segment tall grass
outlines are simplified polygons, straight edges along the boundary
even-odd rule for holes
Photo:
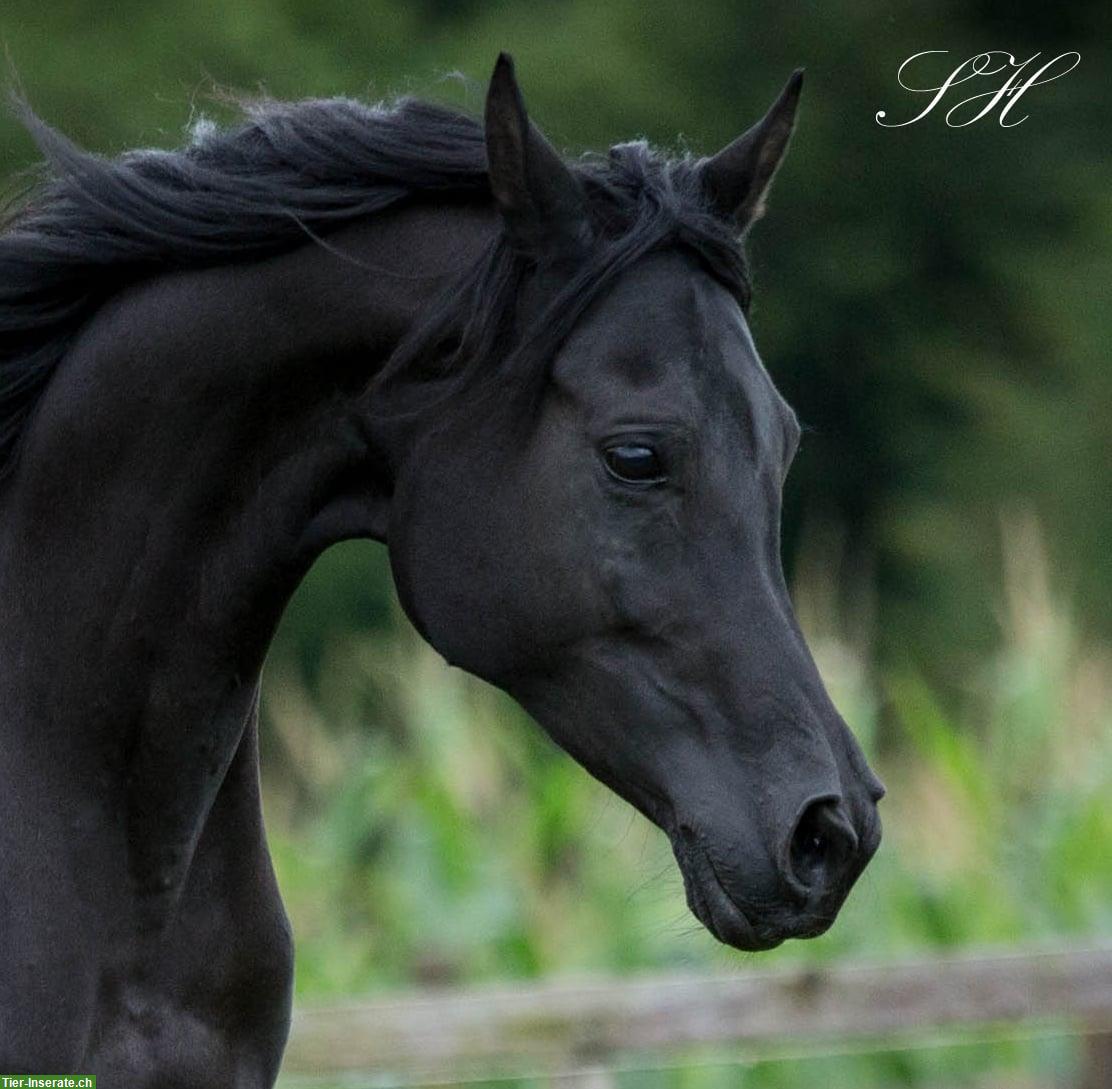
[[[399,616],[387,635],[338,639],[327,652],[318,696],[311,698],[296,672],[277,662],[268,679],[264,710],[279,747],[266,780],[271,846],[298,941],[297,994],[304,998],[353,993],[418,981],[465,981],[585,970],[626,971],[673,966],[737,967],[752,960],[715,944],[690,917],[665,838],[567,759],[500,693],[444,665]],[[1112,663],[1106,650],[1085,643],[1054,580],[1034,520],[1015,516],[1003,522],[998,650],[942,695],[910,669],[879,670],[872,658],[867,584],[839,592],[830,580],[830,541],[813,550],[824,561],[802,562],[794,593],[799,613],[830,691],[888,784],[884,845],[828,935],[762,955],[760,964],[851,956],[875,958],[906,951],[1112,933]],[[919,1084],[943,1069],[954,1079],[993,1067],[1058,1070],[1069,1056],[1059,1045],[1000,1045],[826,1064],[823,1085]],[[780,1064],[749,1070],[746,1085],[809,1084],[806,1065]],[[628,1083],[661,1087],[737,1085],[739,1074],[707,1071]]]

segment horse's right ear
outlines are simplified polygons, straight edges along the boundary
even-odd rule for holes
[[[590,244],[591,233],[585,196],[578,180],[537,128],[529,121],[510,56],[503,52],[499,57],[490,82],[485,111],[485,133],[491,191],[516,248],[545,262],[576,258]]]

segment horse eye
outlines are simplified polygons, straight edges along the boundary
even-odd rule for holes
[[[660,458],[654,449],[648,446],[637,444],[623,444],[607,448],[604,453],[604,460],[607,468],[613,476],[624,482],[641,484],[658,482],[664,479],[664,471]]]

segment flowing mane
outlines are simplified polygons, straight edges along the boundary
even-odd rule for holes
[[[55,369],[91,315],[111,296],[133,282],[164,272],[259,259],[316,240],[349,223],[415,199],[487,202],[490,192],[482,122],[451,108],[411,98],[375,106],[344,98],[284,103],[269,100],[244,104],[245,119],[234,127],[198,126],[191,143],[178,150],[137,149],[112,160],[83,151],[20,103],[16,110],[44,155],[47,175],[0,224],[0,479],[10,472],[21,432]],[[526,341],[540,354],[547,355],[619,272],[648,251],[675,244],[689,249],[747,305],[749,290],[745,261],[733,233],[707,209],[695,184],[690,158],[669,159],[638,141],[571,164],[587,191],[600,240]],[[507,333],[506,318],[530,264],[500,239],[401,346],[381,377],[391,378],[414,363],[456,370],[464,380],[483,359],[496,358]]]

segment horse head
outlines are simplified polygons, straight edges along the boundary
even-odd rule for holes
[[[572,756],[666,831],[672,841],[693,912],[721,940],[747,950],[825,931],[880,842],[877,802],[884,791],[826,692],[793,613],[778,554],[781,492],[801,429],[761,363],[746,318],[748,287],[739,241],[757,217],[791,135],[801,82],[797,72],[761,122],[709,160],[662,163],[639,143],[615,148],[606,159],[566,165],[528,118],[510,62],[502,57],[492,78],[485,115],[490,186],[502,225],[487,277],[491,291],[511,282],[512,306],[484,381],[440,408],[416,434],[398,468],[387,535],[402,601],[421,631],[452,662],[508,690]]]

